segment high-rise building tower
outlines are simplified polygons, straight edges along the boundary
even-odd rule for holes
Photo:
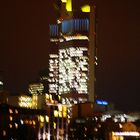
[[[57,21],[57,24],[52,26],[51,33],[55,34],[60,37],[51,39],[51,41],[53,41],[57,43],[59,43],[58,54],[58,75],[59,73],[58,80],[58,94],[62,96],[63,98],[63,103],[70,104],[82,103],[87,101],[94,102],[94,86],[95,76],[94,72],[95,62],[95,46],[96,48],[95,37],[96,33],[95,32],[95,7],[94,3],[89,0],[61,0],[61,6],[59,6],[61,13],[60,11],[60,16]]]

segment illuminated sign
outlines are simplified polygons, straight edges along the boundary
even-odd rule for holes
[[[96,103],[99,105],[108,105],[108,102],[103,100],[96,100]]]

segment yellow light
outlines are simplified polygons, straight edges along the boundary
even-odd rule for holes
[[[18,128],[18,124],[16,123],[15,122],[15,127]]]
[[[9,109],[9,113],[12,114],[13,113],[12,109]]]
[[[49,95],[47,93],[46,95],[46,99],[49,99]]]
[[[65,106],[63,106],[63,111],[67,112],[65,111],[67,111],[67,107]]]
[[[54,116],[57,117],[58,117],[58,111],[56,110],[54,110]]]
[[[58,95],[59,100],[61,100],[61,96]]]
[[[12,128],[12,126],[13,125],[9,124],[9,127]]]
[[[122,128],[122,124],[119,124],[119,127]]]
[[[52,100],[52,95],[50,95],[50,100]]]
[[[90,12],[90,6],[88,5],[83,5],[85,6],[81,7],[82,12]]]
[[[65,112],[63,112],[63,117],[66,118],[67,117],[67,113]]]
[[[71,10],[72,12],[72,0],[67,0],[66,6],[66,10],[70,12]]]
[[[28,124],[28,120],[25,120],[25,124]]]
[[[19,102],[18,103],[20,107],[22,107],[31,108],[32,104],[32,98],[28,96],[20,96],[19,98]],[[15,110],[16,115],[17,113],[19,112]]]
[[[32,125],[32,121],[30,119],[29,124]]]
[[[53,104],[54,102],[54,100],[49,101]]]
[[[53,126],[55,130],[56,128],[56,123],[54,121]]]
[[[66,3],[68,1],[66,0],[60,0],[63,2],[61,3]]]
[[[73,36],[65,36],[63,37],[67,40],[65,41],[76,40],[89,40],[88,36],[79,35],[75,35]]]
[[[46,116],[46,122],[49,122],[49,118],[50,117]]]
[[[62,112],[59,112],[59,117],[62,117]]]
[[[33,108],[37,109],[38,103],[38,96],[37,95],[33,95],[32,98],[32,108]]]
[[[15,113],[18,114],[18,110],[15,110]]]
[[[36,123],[33,119],[33,125],[37,124]]]
[[[13,117],[12,116],[9,117],[10,119],[11,122],[13,119]]]
[[[41,129],[44,125],[43,123],[40,123],[40,124]]]
[[[62,105],[59,105],[58,107],[59,111],[62,111]]]
[[[40,121],[43,122],[44,122],[44,117],[42,116],[40,116]]]

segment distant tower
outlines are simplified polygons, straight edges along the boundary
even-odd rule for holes
[[[51,34],[55,35],[55,33],[57,37],[51,37],[51,42],[53,41],[58,44],[58,66],[59,64],[58,71],[58,94],[62,96],[63,98],[63,103],[70,104],[74,104],[88,102],[86,101],[94,102],[94,92],[95,86],[94,88],[95,76],[94,72],[95,66],[95,55],[96,57],[95,50],[96,46],[95,37],[95,7],[94,3],[89,0],[61,0],[61,6],[59,5],[60,12],[60,16],[57,21],[57,24],[50,27],[54,27],[51,30]],[[80,3],[78,5],[78,7],[76,3]]]

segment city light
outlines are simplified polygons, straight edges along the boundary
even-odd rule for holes
[[[112,132],[112,135],[117,136],[140,136],[140,133],[138,132]]]
[[[0,81],[0,85],[3,85],[3,83],[4,82]]]
[[[44,87],[42,83],[37,83],[33,84],[30,84],[29,87],[29,92],[32,94],[42,94],[42,92],[44,89]]]
[[[69,12],[73,11],[72,10],[72,0],[67,0],[66,5],[66,10]]]
[[[68,1],[66,0],[60,0],[64,3],[66,3]]]
[[[83,5],[85,6],[81,7],[82,12],[90,12],[90,6],[88,5]]]
[[[18,103],[20,107],[32,108],[32,97],[26,96],[20,96],[19,98],[19,102]]]
[[[60,94],[64,94],[69,92],[72,90],[70,89],[75,89],[78,93],[82,93],[87,94],[87,90],[88,71],[87,66],[88,68],[88,58],[83,55],[87,53],[87,48],[81,47],[73,48],[75,47],[69,47],[71,48],[64,49],[60,49],[59,52],[59,65],[60,67],[59,72],[60,76],[59,74],[60,79],[59,83],[59,92]],[[75,79],[76,77],[76,81]],[[66,84],[67,82],[67,86]]]
[[[96,100],[96,103],[100,105],[106,105],[104,106],[108,105],[108,102],[103,100]]]

